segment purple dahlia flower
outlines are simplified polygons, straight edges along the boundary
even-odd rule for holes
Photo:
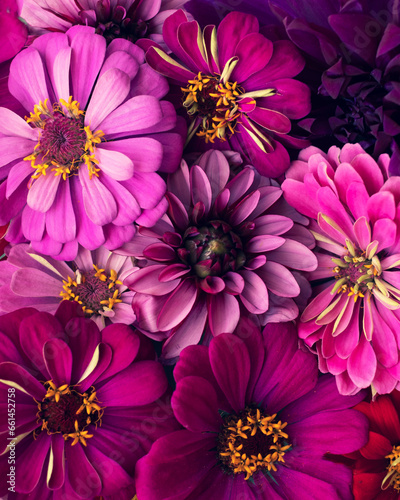
[[[272,42],[260,34],[257,18],[252,15],[235,12],[228,14],[217,28],[211,24],[202,32],[196,21],[189,22],[184,12],[180,10],[166,20],[163,29],[164,42],[184,65],[173,59],[154,44],[146,52],[146,59],[150,66],[182,87],[183,105],[191,119],[189,139],[196,133],[206,141],[218,145],[228,140],[228,146],[248,157],[261,174],[278,178],[289,166],[289,154],[283,145],[304,147],[304,143],[288,135],[291,129],[291,120],[304,117],[310,111],[310,92],[305,84],[293,79],[304,68],[304,60],[292,43],[287,41]]]
[[[190,346],[183,351],[174,371],[177,386],[172,398],[172,407],[176,418],[185,429],[163,436],[154,443],[148,455],[137,462],[136,481],[138,499],[161,500],[167,498],[178,498],[182,500],[203,500],[212,498],[222,500],[290,499],[307,500],[314,498],[337,500],[351,500],[351,470],[342,464],[326,461],[325,454],[357,450],[367,442],[368,422],[364,415],[348,408],[361,401],[364,395],[345,397],[338,394],[333,377],[325,375],[319,379],[315,357],[310,353],[298,349],[298,337],[292,324],[267,325],[262,334],[248,319],[242,322],[236,335],[222,334],[212,340],[210,346]]]
[[[185,4],[185,0],[41,0],[23,0],[21,15],[31,28],[38,32],[49,31],[59,31],[64,32],[74,25],[87,25],[95,28],[97,34],[103,35],[108,43],[117,38],[124,38],[134,43],[139,39],[145,37],[163,45],[162,28],[164,20]]]
[[[30,113],[26,120],[5,108],[0,108],[0,179],[7,177],[0,187],[0,225],[12,220],[7,237],[14,244],[28,239],[35,251],[63,260],[74,260],[80,244],[91,251],[103,245],[109,249],[116,248],[133,236],[135,230],[133,221],[152,226],[166,210],[165,183],[156,172],[162,166],[163,171],[172,171],[177,167],[182,149],[182,134],[175,131],[176,117],[172,104],[161,99],[168,89],[166,81],[145,64],[143,51],[126,40],[115,40],[107,47],[104,39],[94,33],[94,28],[75,26],[66,33],[46,34],[35,40],[32,45],[16,56],[11,65],[9,81],[10,91]]]
[[[315,256],[307,246],[314,247],[314,241],[309,232],[301,223],[309,222],[289,208],[281,198],[282,190],[268,179],[259,175],[252,167],[246,167],[229,182],[229,164],[220,151],[209,151],[199,158],[198,163],[189,170],[184,161],[177,173],[169,175],[167,196],[169,203],[167,215],[152,228],[140,228],[138,235],[120,250],[147,260],[147,265],[128,276],[123,282],[136,292],[132,304],[140,327],[159,341],[168,336],[163,352],[166,358],[176,357],[185,346],[198,343],[207,325],[214,336],[224,332],[233,332],[239,322],[241,305],[247,313],[258,315],[261,323],[292,320],[298,316],[298,309],[293,299],[299,295],[304,279],[291,270],[311,271],[318,265]]]
[[[0,430],[1,453],[0,464],[1,477],[6,478],[10,470],[8,448],[13,445],[17,480],[15,487],[18,498],[38,498],[45,500],[64,498],[75,500],[114,495],[123,489],[132,490],[134,468],[137,460],[145,454],[155,439],[176,429],[166,395],[167,381],[161,365],[147,356],[148,346],[143,350],[140,337],[125,325],[116,324],[106,327],[101,333],[93,321],[76,315],[79,307],[64,301],[54,316],[31,308],[22,309],[0,317],[1,343],[0,368],[1,418],[3,423]],[[7,420],[7,396],[15,405],[14,438],[11,442]],[[1,483],[0,495],[6,495],[8,486],[5,480]],[[129,500],[134,492],[129,495],[119,494],[118,498]]]
[[[23,307],[31,307],[54,314],[62,300],[74,301],[80,304],[86,315],[95,321],[100,330],[110,323],[123,323],[129,325],[133,323],[135,318],[131,305],[133,294],[123,283],[124,277],[130,274],[135,267],[131,258],[115,254],[103,247],[91,252],[80,247],[77,256],[73,262],[67,264],[39,254],[33,253],[27,244],[19,244],[10,249],[7,260],[0,263],[0,314],[11,312]]]
[[[400,23],[398,2],[386,0],[355,1],[351,0],[340,1],[335,0],[316,3],[309,0],[300,4],[287,0],[277,2],[271,0],[271,4],[283,19],[288,35],[293,42],[314,60],[318,61],[318,71],[324,71],[320,78],[320,86],[319,93],[334,99],[330,110],[324,109],[325,116],[321,117],[318,108],[312,113],[313,119],[307,121],[307,126],[312,132],[328,134],[322,122],[326,123],[327,113],[331,132],[342,142],[359,143],[377,158],[381,153],[388,152],[391,145],[393,152],[390,168],[392,174],[400,175],[400,127],[399,122],[400,106],[399,87],[400,71]],[[310,61],[309,68],[316,66]]]
[[[388,155],[382,155],[377,163],[358,145],[349,144],[340,149],[333,146],[327,154],[313,147],[302,151],[287,173],[287,177],[282,186],[287,201],[301,213],[313,219],[310,228],[317,241],[318,268],[309,275],[316,285],[314,299],[303,312],[299,326],[299,335],[311,346],[316,344],[321,371],[335,374],[339,390],[343,394],[352,394],[371,385],[374,392],[389,393],[396,387],[400,389],[400,210],[400,177],[387,178],[389,159]]]

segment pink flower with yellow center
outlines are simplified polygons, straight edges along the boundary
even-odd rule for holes
[[[309,228],[317,240],[318,269],[310,273],[310,278],[315,284],[314,298],[302,314],[299,325],[299,334],[309,346],[315,345],[319,358],[320,371],[334,373],[341,394],[352,394],[371,385],[374,392],[387,393],[400,386],[400,177],[387,177],[389,159],[388,155],[382,155],[377,163],[358,145],[347,144],[341,149],[332,146],[327,154],[316,148],[312,147],[300,152],[299,160],[292,163],[282,187],[287,201],[301,213],[313,219]]]
[[[263,174],[269,177],[277,177],[289,167],[289,155],[284,146],[304,147],[305,143],[288,135],[291,129],[291,120],[304,117],[310,111],[310,93],[306,84],[293,79],[304,67],[303,58],[291,42],[287,41],[272,42],[259,33],[259,25],[256,17],[238,12],[229,13],[218,26],[208,25],[202,33],[198,22],[189,21],[181,9],[166,20],[163,29],[164,41],[179,61],[175,60],[149,40],[140,42],[143,47],[151,45],[146,54],[146,60],[156,71],[170,78],[172,82],[181,86],[184,106],[190,118],[189,139],[196,133],[208,143],[230,147],[250,158],[252,164]]]
[[[80,244],[91,251],[103,245],[110,249],[116,248],[132,237],[135,231],[133,221],[139,221],[145,225],[153,225],[166,209],[165,184],[156,172],[160,169],[171,171],[178,166],[182,145],[182,134],[175,131],[176,117],[172,104],[160,100],[168,90],[167,82],[146,65],[143,50],[124,40],[116,40],[107,47],[105,40],[88,27],[73,27],[66,34],[58,33],[43,35],[14,59],[10,67],[9,90],[28,112],[25,120],[8,109],[0,107],[0,178],[7,178],[0,188],[0,225],[11,221],[7,239],[14,244],[28,239],[35,251],[63,260],[74,260]]]

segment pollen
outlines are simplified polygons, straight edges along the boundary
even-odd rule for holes
[[[225,472],[235,474],[244,474],[244,479],[249,480],[257,470],[277,471],[277,462],[284,463],[284,455],[292,447],[288,441],[289,437],[284,430],[288,423],[277,421],[276,414],[270,415],[266,414],[258,408],[247,408],[239,414],[226,416],[218,438],[218,456],[221,466]]]
[[[382,482],[381,489],[385,490],[391,487],[396,490],[399,495],[400,491],[400,446],[394,446],[391,453],[384,458],[389,459],[390,463],[387,467],[388,472]]]
[[[33,113],[25,120],[36,128],[40,128],[39,139],[32,154],[23,159],[29,161],[34,171],[31,177],[31,182],[42,176],[50,175],[59,176],[64,180],[73,175],[77,175],[79,169],[83,166],[87,167],[90,179],[99,175],[98,161],[95,157],[96,146],[104,139],[104,134],[101,130],[91,131],[89,126],[84,126],[84,111],[80,109],[79,103],[70,96],[67,102],[62,98],[50,108],[48,104],[48,99],[35,105]]]

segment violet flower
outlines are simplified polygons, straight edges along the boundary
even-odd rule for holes
[[[182,90],[183,104],[190,118],[189,139],[196,133],[208,143],[216,143],[217,147],[228,140],[228,147],[248,157],[260,173],[269,177],[278,177],[289,167],[289,155],[284,146],[304,147],[304,143],[288,135],[291,129],[291,120],[304,117],[310,111],[310,95],[308,87],[303,83],[293,79],[304,68],[304,61],[292,43],[287,41],[272,42],[260,33],[257,18],[252,15],[235,12],[229,13],[218,26],[208,25],[202,34],[199,24],[195,21],[189,22],[184,12],[180,10],[166,20],[163,29],[164,40],[172,52],[181,62],[175,60],[154,44],[146,43],[141,46],[151,46],[146,53],[146,60],[152,68],[171,79],[172,83],[179,84]]]
[[[367,442],[368,422],[364,415],[349,408],[362,400],[364,394],[348,397],[339,395],[332,376],[319,377],[315,357],[310,353],[298,349],[298,340],[294,325],[288,324],[267,325],[261,336],[259,330],[247,320],[242,322],[236,335],[222,334],[212,340],[210,346],[190,346],[183,351],[174,371],[177,386],[172,398],[173,413],[185,429],[160,437],[153,445],[148,455],[139,460],[136,470],[136,482],[138,499],[159,500],[176,497],[182,500],[203,500],[214,498],[221,500],[258,499],[290,499],[307,500],[314,498],[337,500],[352,500],[351,484],[352,472],[345,465],[326,460],[326,453],[348,453],[343,450],[357,450]]]
[[[11,312],[23,307],[31,307],[54,314],[62,300],[74,301],[81,305],[82,309],[88,317],[95,321],[100,330],[112,323],[123,323],[129,325],[134,322],[135,318],[131,305],[133,294],[123,283],[124,277],[130,274],[135,267],[131,258],[118,255],[102,247],[92,252],[80,247],[77,256],[73,262],[67,264],[33,252],[27,244],[19,244],[9,249],[7,261],[0,262],[0,314]]]
[[[93,321],[77,316],[78,306],[69,302],[63,302],[54,316],[31,308],[22,309],[0,317],[1,343],[0,368],[1,416],[3,423],[0,434],[1,451],[0,464],[1,476],[5,478],[10,469],[8,462],[8,445],[15,444],[15,467],[18,472],[15,489],[17,495],[50,500],[56,497],[78,500],[118,494],[120,499],[129,500],[134,495],[133,472],[137,460],[145,454],[154,440],[177,427],[173,420],[166,395],[167,382],[162,366],[156,361],[138,335],[127,326],[118,324],[108,326],[101,333]],[[16,416],[14,433],[15,439],[11,442],[7,421],[7,399],[15,402]],[[9,485],[2,480],[0,495],[5,497]],[[119,494],[120,490],[130,491],[130,495]]]
[[[315,345],[319,358],[319,367],[322,372],[335,374],[339,390],[343,394],[352,394],[371,385],[374,392],[389,393],[396,387],[400,387],[400,354],[398,336],[400,328],[400,177],[387,177],[389,157],[383,154],[377,163],[358,145],[347,144],[342,150],[333,146],[327,154],[313,147],[302,151],[287,173],[287,177],[282,186],[287,201],[301,213],[313,219],[310,229],[317,241],[318,268],[308,276],[316,285],[313,301],[307,306],[300,319],[299,334],[309,346]]]
[[[257,315],[263,324],[269,321],[287,321],[297,317],[298,309],[293,299],[299,295],[303,281],[292,270],[309,271],[314,270],[318,262],[309,247],[315,246],[309,231],[301,224],[309,221],[290,209],[281,198],[283,191],[248,165],[229,182],[229,164],[220,151],[207,151],[190,170],[184,161],[177,172],[169,176],[167,197],[169,202],[168,214],[151,228],[140,228],[136,237],[117,251],[147,260],[143,268],[132,272],[124,281],[135,294],[132,304],[140,328],[153,338],[161,340],[168,336],[163,348],[164,358],[174,358],[187,345],[198,343],[206,326],[214,336],[224,332],[233,332],[239,322],[241,306],[249,314]]]
[[[32,45],[16,56],[11,65],[9,81],[10,91],[31,114],[26,120],[5,108],[0,108],[0,179],[8,178],[0,186],[0,225],[12,221],[7,236],[13,244],[28,240],[35,251],[63,260],[74,260],[80,244],[91,251],[103,245],[110,250],[131,238],[135,231],[133,221],[152,226],[166,210],[165,185],[156,170],[172,171],[177,167],[182,151],[182,133],[175,129],[176,117],[172,104],[160,100],[169,89],[166,81],[145,64],[143,51],[126,40],[115,40],[107,47],[104,39],[94,33],[94,28],[77,26],[65,33],[46,34],[35,40]]]

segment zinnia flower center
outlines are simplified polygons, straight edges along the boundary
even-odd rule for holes
[[[205,138],[206,143],[211,142],[218,138],[225,142],[225,136],[227,132],[233,134],[241,113],[238,107],[237,98],[245,92],[236,82],[232,83],[228,81],[224,83],[219,76],[211,76],[203,75],[200,71],[194,80],[189,80],[187,88],[181,88],[184,93],[185,99],[183,104],[187,110],[188,115],[198,114],[201,118],[201,129],[197,135]]]
[[[207,276],[219,276],[224,274],[229,271],[235,271],[242,267],[246,260],[241,239],[234,233],[229,225],[222,221],[211,221],[210,223],[199,228],[191,227],[186,231],[183,246],[178,251],[180,257],[186,264],[191,265],[197,276],[204,278]]]
[[[95,389],[93,386],[86,392],[82,394],[66,384],[57,388],[53,381],[51,380],[44,383],[47,392],[44,398],[38,405],[37,418],[42,421],[41,431],[46,430],[49,435],[59,433],[63,434],[64,439],[73,438],[72,446],[79,442],[86,447],[86,439],[93,437],[86,429],[92,423],[96,425],[100,422],[104,412],[97,399]]]
[[[382,482],[382,489],[385,490],[391,486],[400,494],[400,446],[394,446],[391,453],[384,458],[391,460],[387,468],[388,472],[386,476]]]
[[[36,179],[50,171],[54,172],[55,176],[62,175],[64,180],[71,175],[76,175],[81,164],[85,163],[88,169],[90,180],[94,174],[98,176],[99,169],[95,166],[98,162],[95,157],[95,145],[100,143],[104,134],[100,129],[93,134],[88,126],[84,127],[84,112],[80,110],[78,101],[73,101],[70,96],[68,102],[62,99],[49,110],[48,99],[34,106],[34,111],[26,121],[41,129],[38,142],[33,153],[23,159],[30,162],[35,171],[31,179]]]
[[[109,275],[106,274],[104,269],[100,269],[94,264],[94,271],[81,273],[78,269],[74,280],[68,277],[68,281],[63,280],[63,290],[60,294],[64,300],[75,301],[82,305],[83,311],[88,314],[103,314],[111,310],[116,303],[123,302],[120,298],[120,293],[117,285],[122,285],[122,282],[118,280],[117,272],[111,269]]]
[[[372,242],[368,247],[366,251],[357,250],[350,241],[346,240],[348,250],[348,254],[341,259],[337,258],[332,258],[333,263],[337,265],[333,269],[337,281],[331,293],[337,292],[348,293],[349,296],[354,296],[355,303],[358,297],[364,297],[365,291],[372,290],[376,287],[383,293],[389,297],[389,293],[385,286],[385,282],[378,277],[382,274],[382,269],[379,258],[375,253],[378,245],[376,241]]]
[[[238,414],[225,416],[223,425],[218,437],[218,456],[223,470],[229,473],[238,474],[242,473],[246,474],[245,480],[249,479],[257,470],[277,471],[276,462],[284,462],[284,454],[292,446],[288,442],[288,434],[282,431],[288,424],[276,420],[277,414],[269,415],[262,412],[258,409],[247,408]]]

